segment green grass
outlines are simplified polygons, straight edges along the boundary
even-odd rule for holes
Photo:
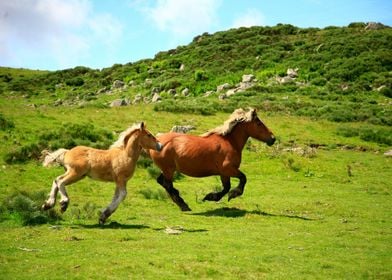
[[[392,275],[391,263],[392,259],[391,186],[391,159],[382,155],[389,146],[337,133],[340,127],[337,123],[275,113],[259,112],[260,116],[278,137],[278,142],[271,148],[252,139],[244,148],[241,170],[247,175],[248,181],[243,196],[228,202],[225,196],[220,203],[201,202],[205,194],[220,187],[219,177],[199,178],[182,177],[174,183],[193,211],[184,213],[163,193],[161,188],[149,175],[148,170],[140,166],[128,184],[128,196],[104,227],[98,226],[98,212],[110,202],[114,191],[114,184],[85,179],[67,188],[70,198],[69,208],[60,218],[24,226],[19,214],[3,208],[0,226],[0,278],[7,279],[188,279],[390,279]],[[206,117],[200,114],[156,112],[151,104],[110,109],[40,106],[36,108],[25,106],[30,102],[22,98],[2,99],[0,105],[1,115],[15,126],[1,131],[0,155],[4,156],[9,150],[36,141],[42,132],[56,131],[66,123],[92,123],[96,128],[117,132],[138,121],[144,120],[152,133],[168,131],[174,124],[191,124],[196,126],[196,135],[223,123],[229,114],[218,112]],[[2,160],[0,167],[0,202],[3,207],[6,200],[16,193],[27,193],[40,206],[40,192],[48,193],[53,179],[64,171],[59,167],[47,169],[34,160],[21,164],[7,164]],[[166,228],[179,229],[180,234],[166,234]],[[307,147],[317,147],[312,153]],[[55,210],[60,216],[58,204]]]

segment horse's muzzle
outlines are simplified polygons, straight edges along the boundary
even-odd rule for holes
[[[159,142],[157,142],[156,145],[156,151],[160,152],[163,148],[163,145]]]
[[[266,142],[268,146],[271,146],[275,143],[276,139],[274,135],[272,135],[270,139],[269,138],[267,142]]]

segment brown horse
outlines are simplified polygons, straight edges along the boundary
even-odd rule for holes
[[[137,159],[143,149],[153,149],[157,151],[162,150],[162,144],[147,130],[146,130],[143,122],[129,128],[120,134],[119,139],[111,146],[109,150],[101,150],[83,146],[76,146],[70,150],[60,149],[46,156],[43,165],[48,166],[56,162],[64,166],[66,170],[65,174],[58,177],[53,181],[52,188],[49,197],[42,207],[43,210],[51,209],[55,205],[57,193],[60,192],[61,198],[60,202],[61,212],[66,211],[69,203],[69,198],[64,187],[82,179],[86,176],[96,180],[107,181],[114,181],[116,185],[115,193],[112,201],[104,210],[101,214],[99,221],[100,224],[104,224],[106,220],[117,208],[121,201],[123,201],[127,193],[126,186],[127,182],[132,176],[135,169]]]
[[[252,109],[245,111],[242,109],[237,109],[232,114],[228,120],[222,125],[201,136],[196,136],[177,133],[169,133],[163,134],[157,137],[164,146],[163,150],[159,153],[153,151],[149,151],[151,156],[156,165],[163,171],[157,179],[157,182],[164,187],[174,202],[180,207],[182,211],[189,211],[191,210],[180,196],[178,190],[173,187],[173,176],[176,171],[192,177],[204,177],[214,175],[220,175],[221,181],[223,186],[223,190],[219,192],[212,192],[206,195],[203,200],[215,201],[219,201],[224,195],[228,193],[231,187],[230,178],[235,177],[239,179],[239,185],[229,193],[229,200],[242,195],[246,181],[246,175],[239,170],[241,159],[241,152],[248,138],[251,137],[271,145],[275,142],[275,138],[271,131],[264,125],[262,121],[258,118],[256,110]]]

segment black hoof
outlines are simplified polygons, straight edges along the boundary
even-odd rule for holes
[[[219,201],[221,199],[221,195],[217,193],[211,193],[207,194],[204,198],[203,201]]]
[[[69,202],[67,201],[61,201],[60,204],[60,209],[62,213],[66,211],[68,207]]]
[[[41,210],[45,211],[50,209],[53,207],[51,207],[45,203],[45,205],[44,203],[41,207]]]
[[[182,205],[184,206],[180,206],[181,210],[181,211],[185,212],[186,211],[192,211],[189,207],[188,205]]]
[[[239,196],[242,194],[240,191],[236,190],[233,190],[229,192],[228,197],[228,201],[230,201],[230,200]]]

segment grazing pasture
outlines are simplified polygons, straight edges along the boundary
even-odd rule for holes
[[[228,202],[225,196],[220,202],[202,202],[205,195],[221,188],[220,177],[194,178],[179,175],[174,183],[193,211],[182,213],[152,176],[156,170],[146,158],[139,164],[128,184],[128,195],[114,215],[102,227],[97,221],[99,214],[113,195],[113,183],[103,183],[85,179],[67,188],[71,199],[67,212],[61,214],[58,206],[44,215],[39,209],[45,199],[53,179],[64,171],[61,167],[47,169],[36,159],[8,164],[5,160],[10,153],[21,147],[39,145],[43,141],[42,134],[54,131],[67,124],[93,123],[95,132],[100,135],[114,131],[119,133],[124,127],[143,120],[153,134],[169,131],[173,125],[190,124],[196,127],[192,134],[201,134],[223,123],[229,115],[221,112],[208,116],[153,111],[153,105],[139,105],[117,108],[30,106],[24,98],[0,98],[0,111],[5,120],[13,124],[1,130],[0,205],[0,279],[197,279],[392,279],[392,256],[391,159],[382,154],[390,147],[372,142],[366,142],[358,136],[347,137],[338,132],[343,127],[339,123],[259,111],[258,115],[274,133],[277,139],[275,145],[269,147],[259,141],[249,140],[244,148],[241,169],[247,176],[247,184],[243,195]],[[95,143],[112,143],[115,135],[100,139]],[[346,127],[359,125],[346,123]],[[57,146],[48,140],[50,145]]]

